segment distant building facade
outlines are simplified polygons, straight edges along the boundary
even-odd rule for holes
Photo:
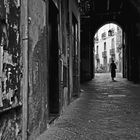
[[[112,58],[115,62],[117,66],[117,71],[120,72],[121,72],[122,60],[122,32],[120,27],[116,25],[115,25],[111,27],[113,28],[107,29],[102,30],[100,34],[96,33],[95,38],[94,50],[95,52],[95,71],[98,72],[109,72],[110,70],[110,64],[112,60]]]

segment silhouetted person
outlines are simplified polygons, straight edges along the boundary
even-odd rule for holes
[[[114,64],[114,60],[113,59],[111,65],[110,63],[111,76],[113,82],[114,80],[114,79],[116,76],[116,67],[117,69],[115,62]]]

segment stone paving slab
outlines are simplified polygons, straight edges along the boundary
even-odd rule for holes
[[[122,78],[120,74],[118,74],[115,82],[111,82],[110,74],[105,74],[97,74],[95,78],[91,81],[81,85],[81,96],[70,104],[63,114],[50,128],[37,138],[37,140],[140,140],[140,84],[134,84]]]

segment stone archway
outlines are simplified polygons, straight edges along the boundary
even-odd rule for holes
[[[95,34],[93,38],[94,43],[93,52],[93,57],[95,65],[94,66],[95,73],[109,73],[110,71],[110,64],[112,59],[114,59],[115,62],[117,67],[117,73],[122,73],[123,71],[123,51],[123,45],[125,41],[122,40],[124,40],[123,35],[123,30],[118,24],[114,23],[107,22],[107,23],[98,28],[98,29]]]
[[[113,22],[118,24],[121,26],[125,33],[123,33],[123,38],[125,35],[125,44],[123,44],[124,62],[124,68],[123,77],[126,77],[128,80],[137,81],[140,79],[137,75],[139,71],[139,68],[137,67],[139,58],[137,53],[138,51],[138,47],[136,46],[136,42],[138,42],[136,33],[136,25],[138,21],[139,14],[134,6],[131,2],[127,1],[127,2],[122,0],[118,1],[115,6],[115,3],[111,0],[109,0],[109,10],[108,8],[104,6],[100,6],[100,3],[95,0],[95,2],[88,1],[90,2],[88,3],[92,5],[87,11],[89,12],[82,13],[81,20],[81,81],[91,80],[94,76],[94,69],[92,69],[93,64],[94,66],[93,58],[93,54],[92,49],[94,45],[93,44],[93,37],[98,28],[104,24],[109,22]],[[102,2],[106,5],[107,3],[106,4],[107,1]]]

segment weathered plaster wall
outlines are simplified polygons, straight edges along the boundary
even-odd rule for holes
[[[48,7],[47,8],[48,3],[42,0],[30,0],[29,3],[29,98],[28,105],[29,103],[28,110],[28,129],[29,135],[28,133],[29,139],[33,139],[37,138],[35,137],[44,131],[47,128],[48,112],[47,95],[48,97],[47,90],[47,47],[48,49],[47,40],[48,36],[47,35],[47,26],[46,28],[47,22],[46,24],[47,15],[46,11]]]
[[[80,15],[78,9],[77,2],[76,4],[75,0],[66,0],[64,1],[62,0],[59,6],[60,22],[60,26],[61,38],[59,38],[60,46],[60,57],[62,64],[60,62],[60,70],[62,73],[60,77],[61,83],[62,84],[61,91],[61,106],[62,110],[64,110],[70,102],[72,99],[74,89],[73,88],[73,82],[75,82],[75,87],[77,86],[76,91],[77,89],[77,93],[75,94],[78,94],[79,89],[79,85],[76,83],[78,83],[80,79],[78,79],[79,77],[74,81],[73,77],[73,73],[77,73],[76,76],[80,75],[80,62],[78,57],[80,57],[79,52],[80,54],[80,46],[79,41],[80,43],[80,37],[78,36],[77,40],[77,46],[78,56],[75,61],[77,62],[75,66],[74,67],[73,61],[74,63],[73,58],[74,60],[73,53],[75,48],[74,47],[74,42],[73,44],[74,37],[72,34],[72,25],[73,15],[77,21],[78,25],[78,32],[77,30],[78,35],[79,35],[80,31],[79,26],[80,28]]]
[[[20,1],[18,0],[1,0],[0,3],[0,45],[0,78],[0,129],[0,139],[9,140],[21,139],[21,115],[22,117],[21,108],[22,101],[21,96],[21,89],[22,69],[22,60],[20,44]]]
[[[71,96],[79,96],[79,92],[80,86],[79,88],[80,84],[79,86],[80,80],[80,13],[79,11],[77,2],[74,0],[69,0],[69,17],[70,27],[69,31],[70,35],[70,45],[69,52],[70,50],[69,54],[70,58],[69,59],[69,78],[70,76],[69,82],[70,82],[69,86],[71,98],[73,97]],[[72,33],[72,26],[73,18],[75,18],[78,27],[77,28],[77,39],[74,39],[74,37]],[[76,45],[74,45],[73,40],[75,40],[75,42],[77,45],[77,54],[75,54],[75,59],[73,59],[74,54],[73,56],[74,50]]]
[[[28,107],[27,120],[28,128],[27,130],[29,139],[33,140],[40,134],[47,129],[48,119],[49,121],[48,112],[48,48],[49,44],[48,29],[48,1],[40,0],[29,0],[27,5],[22,5],[22,16],[24,16],[23,11],[27,9],[23,6],[28,6],[29,17],[26,19],[21,17],[21,24],[20,21],[20,0],[2,0],[0,3],[0,18],[5,20],[7,27],[7,33],[5,29],[1,28],[2,34],[0,34],[2,39],[1,42],[1,48],[0,54],[1,58],[0,73],[1,78],[0,107],[1,110],[0,115],[0,139],[6,139],[10,140],[21,139],[22,125],[22,107],[21,109],[22,101],[22,97],[23,89],[22,85],[23,72],[25,73],[25,69],[22,67],[24,66],[22,61],[26,59],[22,57],[28,56],[30,58],[27,58],[29,68],[28,75],[29,80],[28,87]],[[72,70],[72,66],[70,61],[72,60],[72,53],[70,50],[72,46],[71,41],[71,19],[72,13],[74,13],[76,18],[78,18],[78,14],[74,3],[69,6],[70,1],[63,1],[53,0],[55,4],[58,9],[59,19],[59,23],[58,27],[59,33],[59,50],[61,54],[60,57],[62,65],[59,71],[60,76],[63,83],[61,92],[62,92],[60,100],[62,108],[67,105],[71,98],[68,93],[68,89],[70,85],[70,79],[69,70]],[[29,39],[28,54],[24,55],[23,53],[25,53],[21,47],[23,42],[20,42],[20,39],[25,40],[27,36],[23,36],[29,33]],[[23,19],[28,20],[29,30],[26,31],[26,26]],[[60,7],[62,3],[62,10]],[[71,10],[68,9],[71,8]]]
[[[21,120],[22,116],[21,109],[19,108],[15,108],[17,109],[10,110],[1,114],[0,115],[0,140],[17,140],[15,139],[21,140],[22,136],[21,138],[22,129],[21,131],[22,127],[22,122],[21,124],[22,118]]]
[[[61,70],[59,71],[63,71],[62,75],[61,76],[61,83],[63,84],[61,91],[61,106],[62,110],[64,110],[68,104],[69,100],[68,85],[68,59],[69,59],[68,55],[68,51],[67,51],[69,47],[69,20],[68,16],[69,17],[68,4],[68,0],[64,1],[61,1],[61,5],[59,10],[60,10],[61,21],[60,25],[61,29],[61,40],[62,38],[60,46],[61,56],[61,61],[63,62],[61,66]]]

